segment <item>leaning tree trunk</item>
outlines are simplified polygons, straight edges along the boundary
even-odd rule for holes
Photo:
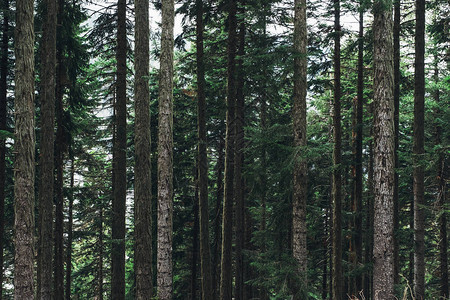
[[[293,179],[292,246],[293,256],[298,265],[297,272],[303,286],[302,291],[306,287],[307,281],[306,270],[307,272],[306,221],[307,176],[307,165],[305,155],[305,149],[307,141],[306,130],[306,105],[307,83],[307,57],[306,0],[294,0],[294,70],[293,123],[294,145],[297,149],[296,152]],[[296,295],[296,299],[300,299],[301,293]]]
[[[373,292],[376,299],[395,299],[394,292],[394,261],[393,257],[394,243],[394,230],[393,226],[394,208],[393,198],[394,176],[394,103],[393,99],[394,83],[393,60],[393,37],[392,8],[390,2],[383,0],[377,0],[374,4],[374,19],[373,23],[374,45],[374,101],[375,105],[374,128],[374,180],[373,184],[374,192],[374,245],[373,254],[374,258],[373,279]]]
[[[159,95],[158,167],[158,227],[157,240],[158,244],[157,255],[157,271],[158,299],[165,300],[172,299],[173,288],[172,287],[172,237],[173,225],[172,221],[173,213],[173,146],[173,50],[174,42],[173,38],[174,18],[174,0],[167,0],[162,2],[162,28],[161,43]]]
[[[225,159],[224,194],[222,228],[222,248],[221,267],[220,290],[220,295],[219,299],[224,300],[231,300],[232,296],[232,247],[233,201],[234,197],[233,192],[234,176],[235,134],[234,130],[235,116],[236,93],[235,80],[235,63],[237,36],[236,32],[237,26],[237,0],[227,0],[229,12],[228,19],[228,46],[227,53],[228,57],[227,68],[227,101],[226,124],[226,140]]]
[[[424,169],[423,165],[424,145],[424,107],[425,85],[424,63],[425,45],[425,0],[416,0],[416,16],[415,39],[415,78],[414,101],[414,121],[413,132],[414,136],[413,151],[413,163],[414,167],[413,171],[414,217],[414,294],[417,300],[422,300],[425,296],[425,213],[424,208],[425,204],[424,193]]]
[[[34,187],[35,165],[34,98],[34,0],[17,0],[16,6],[15,49],[15,56],[16,60],[15,67],[15,136],[14,149],[16,153],[14,169],[14,187],[15,237],[14,241],[15,251],[14,280],[14,300],[29,300],[34,299],[34,223]]]
[[[135,74],[135,157],[136,161],[135,168],[135,263],[136,289],[136,299],[140,300],[147,299],[152,296],[152,232],[151,227],[152,223],[151,198],[151,160],[150,104],[149,81],[148,83],[149,69],[149,0],[135,0]]]
[[[41,95],[41,114],[40,169],[39,204],[39,255],[38,259],[39,269],[38,285],[40,289],[39,299],[53,299],[52,275],[53,269],[53,243],[49,242],[49,237],[53,236],[53,214],[54,192],[54,162],[55,118],[56,54],[56,36],[57,14],[57,0],[45,0],[46,14],[41,45]]]

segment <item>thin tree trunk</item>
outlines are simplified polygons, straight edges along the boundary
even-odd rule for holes
[[[414,185],[413,183],[414,205],[414,248],[415,252],[414,259],[414,292],[416,300],[422,300],[425,296],[425,213],[424,208],[425,204],[424,193],[424,169],[423,165],[424,145],[424,107],[425,85],[424,63],[425,45],[425,0],[416,0],[416,16],[415,39],[415,78],[414,101],[414,126],[413,131],[414,135],[413,152],[413,163],[414,167],[413,171]]]
[[[135,157],[136,161],[135,168],[135,265],[136,287],[136,299],[140,300],[147,299],[152,296],[152,232],[151,228],[152,224],[151,181],[151,141],[150,122],[151,118],[150,113],[150,97],[148,77],[149,75],[149,0],[135,0],[136,23],[135,32],[135,139]]]
[[[373,141],[369,141],[369,153],[368,174],[367,187],[368,187],[366,208],[365,212],[366,216],[366,222],[365,227],[366,231],[365,254],[365,264],[370,264],[374,261],[372,260],[373,254],[373,233],[374,203],[374,199],[373,174]],[[365,273],[364,284],[364,297],[367,299],[371,299],[373,295],[373,273],[370,269]],[[369,114],[373,116],[373,103],[369,107]],[[370,131],[370,136],[373,136],[373,126],[371,126]]]
[[[100,207],[99,214],[99,236],[98,240],[99,244],[98,263],[98,279],[97,277],[98,282],[97,291],[98,291],[97,298],[99,300],[103,300],[103,271],[103,267],[104,243],[103,238],[104,240],[103,233],[103,207]]]
[[[399,225],[399,191],[398,187],[399,181],[399,177],[398,173],[399,163],[398,153],[399,147],[399,121],[400,87],[400,14],[400,0],[394,0],[394,23],[393,27],[394,55],[394,140],[394,159],[395,163],[394,186],[394,284],[399,284],[399,242],[397,238],[397,233]]]
[[[198,176],[199,198],[200,240],[201,279],[202,289],[202,299],[213,299],[213,294],[212,283],[214,279],[211,274],[211,260],[209,236],[209,219],[208,196],[208,167],[207,148],[206,125],[206,108],[205,85],[205,76],[203,35],[204,31],[203,18],[203,0],[196,0],[197,9],[196,20],[196,51],[197,67],[197,90],[198,104],[197,106],[198,114]]]
[[[126,0],[118,0],[117,9],[117,38],[116,59],[117,63],[116,86],[116,98],[115,108],[116,114],[115,118],[116,130],[115,150],[113,159],[115,163],[114,184],[114,196],[112,206],[112,249],[111,256],[112,262],[111,267],[112,271],[111,288],[111,295],[112,299],[125,299],[125,234],[126,230],[125,221],[127,180],[126,177],[126,143],[127,139],[126,130],[126,117],[127,111],[126,102],[127,98],[126,91],[126,81],[127,71],[126,62],[127,48],[126,25]]]
[[[374,217],[374,281],[373,286],[375,299],[394,299],[394,263],[393,259],[394,235],[393,221],[394,213],[393,193],[394,181],[394,103],[393,99],[394,85],[393,54],[393,34],[392,7],[384,1],[378,0],[374,3],[374,20],[373,24],[374,42],[374,101],[375,105],[374,128],[374,205],[375,212]]]
[[[39,279],[40,295],[37,296],[41,299],[53,299],[52,274],[53,266],[52,262],[53,248],[53,243],[49,242],[49,238],[53,233],[53,214],[54,192],[54,162],[55,118],[56,54],[56,36],[57,14],[57,0],[47,0],[45,3],[46,12],[42,38],[41,61],[41,120],[40,163],[39,209],[39,240]]]
[[[243,300],[245,296],[244,292],[245,288],[244,284],[245,280],[244,275],[244,262],[243,251],[245,239],[244,217],[245,209],[244,181],[242,175],[244,164],[244,149],[245,145],[244,138],[244,113],[245,107],[244,84],[244,76],[243,57],[245,53],[245,0],[241,0],[238,40],[238,53],[236,85],[235,130],[235,194],[236,208],[235,212],[236,220],[236,251],[235,255],[236,263],[235,296],[235,300]]]
[[[14,169],[14,187],[15,237],[14,241],[15,251],[14,280],[14,300],[34,300],[34,223],[34,188],[35,164],[34,99],[34,0],[17,0],[16,5],[15,50],[15,112],[15,138],[14,149],[16,153]]]
[[[74,157],[71,161],[70,176],[70,190],[68,194],[69,205],[68,216],[67,232],[68,236],[67,238],[66,261],[66,266],[65,299],[67,300],[71,300],[71,286],[72,264],[72,253],[73,231],[73,213],[74,191],[74,177],[75,173],[74,164]]]
[[[9,0],[4,0],[2,3],[3,12],[2,41],[1,47],[0,72],[0,130],[7,130],[6,117],[7,119],[7,104],[8,100],[7,96],[8,88],[7,82],[8,68],[8,60],[9,38],[8,32],[9,30]],[[4,241],[5,217],[4,211],[5,203],[6,173],[6,145],[5,143],[6,139],[0,139],[0,300],[2,300],[3,274],[4,259],[3,255]]]
[[[197,284],[198,278],[197,273],[197,269],[199,254],[199,196],[199,192],[198,183],[196,182],[195,193],[195,197],[193,203],[193,207],[194,223],[192,233],[192,249],[191,272],[191,295],[190,299],[194,300],[197,299]],[[195,182],[197,180],[197,176],[195,176]]]
[[[224,300],[231,300],[232,296],[232,237],[233,215],[233,203],[234,195],[233,191],[234,177],[234,169],[235,163],[234,159],[235,153],[235,112],[236,98],[235,75],[236,65],[235,67],[236,48],[237,36],[236,32],[237,26],[237,0],[228,0],[228,46],[227,53],[228,57],[227,70],[227,101],[226,124],[226,141],[225,158],[224,197],[222,225],[222,248],[221,267],[220,290],[220,295],[219,299]]]
[[[332,187],[333,219],[332,259],[333,263],[332,274],[332,299],[337,300],[342,299],[343,291],[342,257],[342,230],[341,211],[342,207],[341,190],[342,181],[341,174],[341,108],[340,100],[341,96],[340,76],[341,74],[340,67],[340,37],[341,33],[340,20],[340,0],[334,0],[334,14],[335,18],[334,31],[335,36],[334,39],[334,90],[333,113],[333,140],[334,144],[333,153],[333,164]]]
[[[307,282],[307,273],[306,220],[307,177],[307,164],[304,156],[307,142],[306,129],[306,106],[307,84],[307,57],[306,0],[294,0],[294,79],[293,112],[293,125],[294,145],[296,148],[296,153],[294,165],[293,184],[293,193],[292,246],[293,256],[298,265],[297,272],[301,282],[302,288],[302,292],[306,290]],[[298,293],[294,296],[297,300],[303,297],[303,293]]]
[[[158,167],[158,233],[157,240],[158,244],[157,255],[157,269],[158,299],[165,300],[172,299],[173,288],[172,287],[172,242],[173,224],[172,220],[173,216],[173,156],[173,51],[174,41],[173,37],[174,17],[174,0],[167,0],[162,2],[162,28],[161,43],[159,95]]]

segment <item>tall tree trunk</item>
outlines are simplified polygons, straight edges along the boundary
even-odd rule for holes
[[[9,0],[4,0],[2,3],[3,14],[2,35],[1,49],[0,68],[0,130],[7,130],[6,117],[7,119],[7,104],[8,100],[7,96],[8,88],[7,82],[8,66],[9,34],[8,36],[9,26]],[[0,139],[0,300],[2,300],[3,274],[4,256],[3,258],[4,239],[5,217],[4,213],[5,201],[6,175],[6,139]]]
[[[394,184],[394,284],[399,284],[399,242],[397,236],[396,238],[399,225],[399,174],[398,176],[399,160],[398,154],[399,146],[399,121],[400,87],[400,14],[400,0],[394,0],[394,23],[393,27],[394,65],[394,158],[395,165]]]
[[[97,294],[97,300],[103,300],[103,276],[104,278],[103,271],[103,264],[104,246],[103,225],[103,207],[100,207],[99,214],[99,236],[98,241],[99,245],[98,262],[98,276],[97,281],[98,279]]]
[[[135,11],[136,15],[135,22],[135,97],[135,157],[136,161],[135,168],[135,265],[136,287],[136,299],[140,300],[147,299],[152,296],[152,232],[151,228],[152,224],[151,181],[151,160],[150,103],[150,97],[148,77],[149,75],[149,0],[135,0]]]
[[[199,197],[198,178],[195,174],[195,197],[193,203],[193,207],[194,223],[192,233],[192,249],[191,272],[191,292],[190,299],[194,300],[197,299],[197,284],[198,278],[197,273],[197,269],[199,254]],[[198,171],[198,167],[197,165],[196,171]]]
[[[244,149],[245,145],[244,136],[244,114],[245,106],[244,83],[244,76],[243,57],[245,53],[245,0],[241,0],[238,40],[238,49],[237,53],[239,57],[237,64],[236,89],[235,126],[235,189],[235,194],[236,208],[235,212],[236,220],[236,251],[235,255],[236,263],[235,296],[235,300],[243,300],[245,296],[244,292],[245,288],[244,284],[245,280],[244,275],[244,259],[243,252],[245,237],[244,219],[245,209],[244,180],[242,176],[244,165]]]
[[[375,105],[374,128],[374,210],[374,247],[373,251],[374,259],[374,279],[373,287],[375,297],[379,299],[394,299],[394,264],[393,260],[394,234],[393,222],[394,212],[393,194],[394,180],[394,103],[393,99],[394,85],[393,56],[393,36],[392,9],[391,3],[383,0],[376,0],[374,4],[374,20],[373,24],[374,42],[374,101]]]
[[[161,44],[159,92],[159,111],[158,154],[158,228],[157,271],[158,299],[164,300],[172,299],[172,234],[173,224],[172,220],[173,210],[173,119],[173,51],[174,41],[173,37],[174,19],[174,0],[167,0],[162,2],[162,27]]]
[[[34,90],[34,0],[17,0],[16,5],[15,50],[15,138],[14,149],[16,153],[14,169],[14,205],[15,219],[14,223],[15,233],[14,245],[15,249],[14,282],[14,300],[29,300],[34,299],[34,224],[34,191],[35,163]]]
[[[112,299],[124,299],[125,295],[125,234],[126,230],[125,223],[126,199],[127,180],[126,179],[126,143],[127,139],[126,132],[126,117],[127,111],[126,102],[127,98],[126,91],[126,81],[127,71],[126,62],[127,48],[126,25],[126,0],[118,0],[117,9],[117,38],[116,59],[117,63],[116,86],[116,98],[115,109],[116,113],[115,120],[115,128],[116,132],[114,148],[115,148],[113,160],[115,165],[114,182],[114,196],[112,206],[112,249],[111,256],[112,262],[111,266],[112,270],[111,293]]]
[[[424,194],[424,169],[423,165],[424,145],[424,107],[425,85],[424,63],[425,45],[425,0],[416,0],[416,15],[415,38],[415,78],[414,101],[414,125],[413,130],[414,134],[413,153],[413,163],[414,167],[413,171],[414,185],[413,183],[414,205],[414,248],[415,252],[414,259],[414,292],[416,300],[422,300],[425,296],[425,222],[424,207],[425,203]]]
[[[294,165],[293,184],[293,201],[292,232],[292,246],[293,256],[298,265],[297,272],[302,284],[302,290],[306,290],[307,280],[307,272],[306,217],[307,179],[307,165],[305,155],[305,149],[307,142],[306,129],[306,105],[307,83],[307,51],[306,0],[294,0],[294,79],[293,114],[294,146],[297,147]],[[297,294],[295,299],[300,299],[301,294]]]
[[[235,83],[235,72],[236,68],[235,64],[237,35],[236,31],[237,27],[237,0],[228,0],[228,46],[227,53],[228,57],[227,68],[227,101],[226,124],[226,139],[225,160],[224,193],[222,228],[222,248],[221,267],[220,290],[220,295],[219,299],[224,300],[231,300],[232,296],[232,250],[233,202],[234,196],[233,189],[234,185],[235,127],[234,125],[235,121],[236,90]]]
[[[68,217],[67,232],[68,236],[67,238],[66,261],[66,266],[65,299],[67,300],[71,300],[71,286],[72,264],[72,253],[73,231],[73,213],[74,191],[74,180],[75,172],[74,161],[73,157],[71,161],[70,174],[70,190],[68,194],[69,205],[68,206]]]
[[[334,15],[335,19],[334,28],[334,90],[333,113],[333,140],[334,144],[333,153],[332,197],[332,203],[333,219],[332,260],[332,299],[337,300],[342,299],[343,291],[342,256],[342,216],[341,211],[342,207],[341,190],[342,181],[341,174],[341,108],[340,100],[341,96],[340,75],[341,77],[340,63],[340,37],[341,33],[340,20],[340,0],[334,0]]]
[[[196,36],[197,81],[197,91],[198,103],[197,107],[198,115],[198,175],[199,197],[200,239],[201,280],[202,288],[202,299],[213,299],[213,294],[212,283],[214,279],[211,274],[211,260],[209,236],[209,219],[208,196],[208,169],[207,148],[206,125],[206,108],[205,85],[205,76],[203,36],[204,31],[203,18],[203,0],[196,0],[197,11],[196,12]]]
[[[57,14],[57,0],[47,0],[45,3],[46,12],[41,45],[41,98],[41,114],[40,169],[39,204],[39,254],[38,261],[40,270],[38,279],[40,288],[40,299],[53,299],[52,275],[53,267],[52,261],[53,251],[53,243],[49,242],[49,237],[53,236],[53,214],[54,192],[54,168],[55,112],[56,60],[56,36]]]

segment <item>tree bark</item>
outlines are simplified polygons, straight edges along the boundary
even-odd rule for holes
[[[112,262],[111,267],[112,271],[111,288],[111,295],[112,299],[125,299],[125,234],[126,230],[125,221],[127,180],[126,177],[126,143],[127,139],[126,130],[126,119],[127,109],[126,104],[127,100],[126,89],[126,81],[127,71],[126,62],[127,48],[126,25],[126,0],[118,0],[117,7],[117,37],[116,60],[117,64],[116,85],[116,98],[115,109],[116,113],[115,120],[116,139],[114,145],[115,148],[113,160],[115,165],[114,182],[114,194],[112,206],[112,249],[111,256]]]
[[[157,240],[158,242],[157,257],[157,271],[158,299],[165,300],[172,299],[173,288],[172,287],[172,255],[173,201],[173,51],[174,41],[173,37],[174,19],[174,0],[167,0],[162,2],[162,27],[161,44],[159,92],[159,111],[158,154],[158,232]]]
[[[150,110],[149,71],[149,0],[135,0],[135,73],[135,188],[135,265],[136,287],[136,299],[147,299],[152,296],[152,232],[151,228],[152,224],[151,181],[151,153]]]
[[[334,90],[333,113],[333,140],[334,144],[333,153],[332,195],[332,218],[333,222],[332,255],[332,299],[339,300],[343,298],[343,291],[342,256],[342,216],[341,211],[342,207],[341,190],[342,181],[341,174],[341,108],[340,100],[341,96],[341,88],[340,79],[341,75],[340,64],[340,37],[341,33],[340,18],[340,0],[334,0],[334,14],[335,18],[334,29]]]
[[[16,153],[14,169],[14,205],[15,219],[14,223],[15,233],[14,245],[15,249],[14,282],[14,300],[29,300],[34,299],[34,224],[34,194],[35,158],[34,93],[34,0],[17,0],[16,5],[15,50],[15,127],[15,136],[14,149]]]
[[[425,204],[424,193],[424,169],[423,165],[424,145],[424,107],[425,85],[424,61],[425,47],[425,0],[416,0],[416,15],[415,38],[415,78],[414,101],[414,119],[413,132],[414,136],[413,149],[413,174],[414,182],[413,186],[414,202],[414,289],[415,299],[422,300],[425,296],[425,221],[424,208]]]
[[[304,156],[306,151],[305,148],[307,143],[306,106],[307,84],[307,28],[306,24],[307,20],[306,11],[307,5],[305,0],[294,0],[294,74],[293,117],[293,125],[294,145],[296,149],[293,178],[293,198],[292,235],[292,246],[293,256],[298,265],[297,272],[302,285],[302,290],[306,289],[307,281],[307,272],[306,217],[307,185],[307,162]],[[299,298],[301,293],[294,297]]]
[[[222,226],[222,248],[221,265],[220,294],[219,299],[224,300],[231,300],[232,296],[232,242],[233,210],[233,203],[234,195],[233,191],[235,158],[235,113],[236,97],[235,74],[236,67],[235,63],[237,36],[236,32],[237,26],[237,19],[236,15],[237,11],[237,0],[228,0],[228,44],[227,53],[228,57],[227,64],[227,101],[226,124],[225,168],[224,183],[224,194]]]
[[[49,242],[49,238],[53,235],[54,171],[55,110],[56,64],[56,36],[57,14],[57,0],[47,0],[45,3],[46,12],[41,45],[41,101],[41,114],[40,169],[39,204],[39,258],[38,256],[40,270],[38,279],[40,288],[39,299],[53,299],[53,294],[52,280],[53,268],[52,260],[53,252],[53,243]]]
[[[72,272],[72,253],[73,231],[73,213],[74,191],[74,180],[75,172],[74,161],[73,157],[71,161],[70,176],[70,190],[68,194],[69,205],[68,206],[68,215],[67,232],[68,236],[67,238],[66,261],[66,266],[65,299],[67,300],[71,299],[71,278]]]
[[[373,253],[374,257],[373,286],[375,299],[394,299],[394,275],[393,248],[394,230],[393,225],[394,205],[393,201],[394,173],[394,103],[393,99],[394,85],[393,58],[393,36],[392,9],[390,1],[378,0],[374,3],[374,20],[373,24],[374,42],[374,101],[375,105],[374,128],[374,187],[374,246]]]

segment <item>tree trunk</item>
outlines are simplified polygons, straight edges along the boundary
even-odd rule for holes
[[[387,1],[377,0],[374,4],[374,20],[373,24],[374,42],[374,101],[375,105],[374,128],[374,187],[374,247],[373,251],[374,259],[374,275],[373,291],[376,299],[394,299],[394,264],[393,260],[394,234],[393,222],[394,210],[393,196],[394,178],[394,103],[393,99],[394,85],[393,58],[393,29],[391,5]]]
[[[53,267],[52,261],[53,249],[53,243],[49,242],[49,237],[53,236],[53,214],[54,192],[54,162],[55,118],[56,54],[56,36],[57,14],[57,0],[47,0],[45,3],[46,10],[45,19],[41,44],[41,92],[41,120],[40,163],[39,209],[39,218],[40,222],[39,227],[39,262],[40,275],[38,279],[40,290],[39,299],[53,299],[52,275]]]
[[[307,57],[306,0],[294,0],[294,78],[293,115],[294,145],[296,148],[296,153],[294,165],[293,184],[293,190],[292,245],[293,257],[297,261],[298,267],[297,272],[302,286],[302,290],[306,290],[307,280],[307,272],[306,217],[307,179],[307,165],[305,156],[307,140],[306,129],[306,106],[307,84]],[[295,299],[300,299],[302,293],[297,293]]]
[[[172,232],[173,224],[172,220],[173,210],[173,132],[173,51],[174,41],[173,37],[174,19],[174,0],[167,0],[162,2],[162,27],[161,44],[159,92],[159,111],[158,154],[158,231],[157,242],[158,240],[157,258],[157,271],[158,299],[165,300],[172,299]]]
[[[6,117],[7,119],[7,105],[8,99],[7,97],[8,87],[7,83],[8,67],[9,35],[8,36],[9,26],[9,0],[5,0],[2,2],[3,14],[2,39],[0,65],[0,130],[7,130]],[[6,172],[6,139],[0,139],[0,300],[2,300],[3,274],[4,257],[3,256],[4,240],[5,218],[4,210],[5,204]]]
[[[209,235],[209,219],[208,196],[208,169],[207,148],[206,125],[206,109],[205,86],[205,76],[203,34],[204,30],[203,19],[203,0],[196,0],[197,9],[196,14],[196,40],[197,78],[197,90],[198,104],[197,106],[198,114],[198,176],[199,198],[200,238],[201,281],[202,287],[202,299],[213,299],[212,283],[214,279],[211,274],[211,261]]]
[[[222,227],[222,248],[221,267],[220,290],[220,295],[219,299],[224,300],[231,300],[232,296],[232,243],[233,209],[233,201],[234,197],[233,193],[235,156],[235,111],[236,99],[235,72],[236,68],[235,63],[237,36],[236,32],[237,26],[237,19],[236,15],[237,11],[237,0],[228,0],[228,46],[227,53],[228,57],[227,66],[227,101],[226,124],[226,141],[225,158],[224,197]]]
[[[149,0],[135,0],[135,11],[136,15],[135,22],[135,119],[135,218],[135,265],[136,287],[136,299],[140,300],[147,299],[152,296],[152,232],[151,228],[152,224],[151,181],[151,151],[150,112],[149,71]]]
[[[399,147],[399,115],[400,93],[400,21],[400,0],[394,0],[394,23],[393,27],[394,55],[394,160],[395,164],[394,185],[394,284],[399,284],[399,242],[397,238],[397,233],[399,225],[399,191],[398,187],[399,183],[399,177],[398,173],[399,163],[398,153]]]
[[[99,236],[98,241],[99,245],[98,262],[98,276],[97,281],[98,279],[97,294],[97,300],[103,300],[103,264],[104,246],[103,225],[103,207],[100,207],[99,214]]]
[[[67,231],[68,236],[67,238],[66,261],[66,271],[65,294],[65,300],[71,300],[71,290],[72,256],[73,229],[73,213],[74,191],[74,177],[75,173],[74,164],[74,157],[71,161],[70,178],[70,190],[68,194],[69,205]]]
[[[413,152],[413,163],[414,167],[413,171],[414,185],[413,183],[414,205],[414,248],[415,252],[414,259],[414,292],[416,300],[422,300],[425,296],[425,221],[424,208],[425,204],[424,193],[424,169],[423,165],[424,145],[424,107],[425,85],[424,63],[425,45],[425,0],[416,0],[416,16],[415,39],[415,78],[414,101],[414,122],[413,131],[414,135]]]
[[[342,299],[343,294],[343,290],[342,258],[342,230],[341,211],[342,207],[341,200],[341,187],[342,183],[341,172],[341,108],[340,100],[341,96],[340,76],[341,74],[340,65],[340,37],[341,33],[340,20],[340,0],[334,0],[334,14],[335,18],[334,31],[334,90],[333,113],[333,140],[334,144],[333,153],[332,197],[332,217],[333,222],[332,257],[332,299],[337,300]]]
[[[126,177],[126,143],[127,139],[126,130],[126,117],[127,111],[126,102],[127,98],[126,91],[126,80],[127,72],[126,61],[127,49],[126,26],[126,0],[118,0],[117,9],[117,40],[116,59],[117,63],[116,86],[116,98],[115,108],[116,114],[115,119],[116,139],[114,145],[115,148],[113,160],[115,165],[114,182],[114,195],[112,207],[112,250],[111,254],[112,264],[111,295],[112,299],[125,299],[125,234],[126,230],[125,223],[126,199],[127,180]]]
[[[194,300],[197,299],[197,284],[198,278],[197,273],[197,269],[199,254],[199,195],[199,190],[197,180],[197,174],[195,177],[196,184],[195,182],[195,195],[193,203],[193,207],[194,223],[192,233],[192,249],[191,272],[191,292],[190,299]],[[198,166],[196,170],[198,172]]]
[[[16,153],[14,169],[14,187],[15,237],[14,241],[15,251],[14,280],[14,300],[29,300],[34,299],[34,224],[34,195],[35,157],[34,94],[34,0],[17,0],[16,5],[15,50],[15,127],[15,138],[14,149]]]

